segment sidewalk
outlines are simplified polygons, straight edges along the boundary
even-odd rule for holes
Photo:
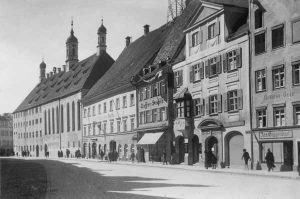
[[[66,161],[70,160],[86,161],[97,162],[107,164],[112,164],[127,165],[134,166],[155,167],[160,168],[177,169],[182,170],[197,171],[201,172],[220,173],[231,175],[244,175],[251,176],[268,177],[275,178],[296,179],[300,179],[298,172],[294,171],[285,172],[275,171],[269,172],[266,170],[247,170],[239,168],[226,168],[222,169],[219,167],[216,169],[210,169],[212,168],[206,169],[202,164],[200,165],[199,163],[192,165],[181,164],[177,165],[163,165],[162,163],[158,162],[153,162],[139,163],[135,162],[133,163],[130,161],[124,161],[110,162],[97,159],[71,159],[63,158],[61,159],[55,158],[51,160],[66,160]]]

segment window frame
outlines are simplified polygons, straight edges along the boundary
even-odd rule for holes
[[[254,12],[254,27],[255,29],[259,29],[264,27],[264,13],[263,9],[259,8],[257,8]],[[256,12],[259,11],[260,11],[261,15],[260,14],[261,18],[260,16],[261,20],[261,26],[259,27],[257,27],[256,22],[257,22],[256,18],[257,20],[256,16]]]
[[[274,127],[279,127],[286,126],[286,113],[285,106],[281,106],[277,107],[273,107],[273,119]],[[278,113],[277,115],[276,111],[281,111],[279,110],[283,110],[283,113],[280,112],[279,114],[280,120],[280,125],[277,124],[277,117]],[[283,120],[284,118],[284,122],[283,124]],[[282,117],[283,116],[285,117]]]
[[[294,29],[294,23],[300,23],[300,17],[297,18],[292,20],[291,23],[291,28],[292,40],[292,44],[296,44],[300,43],[300,38],[299,41],[294,41],[294,33],[293,35]]]
[[[272,69],[272,76],[273,90],[275,90],[285,88],[286,84],[286,79],[285,68],[283,64],[277,66]],[[279,86],[276,87],[276,83],[277,81],[279,82]],[[277,70],[279,73],[278,75],[276,72]],[[281,76],[283,73],[283,78],[281,78]],[[278,77],[280,79],[275,79]],[[278,71],[280,70],[282,69],[282,71]],[[282,83],[283,85],[280,84]]]
[[[267,117],[267,107],[262,108],[256,109],[256,124],[257,128],[263,128],[267,127],[267,122],[268,124]],[[260,126],[259,124],[261,123],[259,122],[260,120],[261,117],[262,125],[264,126]],[[264,117],[265,119],[265,125],[262,124],[264,124],[263,120],[264,122]],[[258,114],[261,112],[262,112],[262,114]]]
[[[286,34],[285,33],[285,24],[283,23],[272,27],[271,30],[271,42],[272,50],[275,50],[280,48],[285,47]],[[282,45],[274,47],[273,44],[273,31],[276,30],[280,29],[281,27],[282,29],[282,35],[283,33],[282,38]]]
[[[232,50],[228,52],[227,53],[227,63],[228,61],[227,66],[227,72],[231,72],[236,70],[238,69],[237,62],[237,52],[236,50]],[[235,62],[232,64],[236,67],[232,68],[231,67],[231,62]],[[230,56],[230,53],[232,53],[232,56]]]
[[[267,68],[255,71],[255,85],[256,93],[263,92],[267,91],[267,83],[266,78],[267,80],[266,73],[266,69]],[[262,89],[260,90],[258,90],[259,86],[259,80],[258,82],[259,78],[262,81],[260,81],[262,85],[262,87],[261,85]],[[264,75],[258,76],[260,72],[264,72]],[[264,82],[264,84],[265,88],[263,88],[263,82]]]
[[[292,75],[293,81],[292,79],[293,83],[293,86],[300,86],[300,61],[296,61],[298,62],[293,62],[292,65]],[[299,74],[298,75],[298,83],[295,83],[296,78],[295,71],[296,65],[298,68],[297,70]]]
[[[297,116],[298,114],[300,119],[300,102],[299,104],[297,104],[293,105],[293,124],[299,126],[300,126],[300,121],[299,119],[299,123],[295,122],[297,121]],[[296,109],[299,108],[299,110],[297,113]]]
[[[199,31],[195,31],[197,32],[192,33],[191,38],[192,36],[192,47],[195,47],[199,45]]]
[[[259,55],[267,52],[267,47],[266,42],[267,44],[266,40],[267,42],[267,33],[266,35],[267,31],[265,30],[263,30],[254,34],[254,53],[255,55]],[[264,51],[258,52],[257,52],[256,48],[257,44],[256,46],[256,42],[255,40],[258,35],[261,35],[264,34],[265,41],[264,42]]]
[[[237,89],[235,90],[231,90],[227,92],[227,98],[228,106],[227,104],[228,110],[228,112],[232,112],[239,111],[238,106],[238,93]],[[233,106],[235,106],[232,110],[231,103],[232,102],[233,102]],[[235,94],[232,96],[230,96],[230,94]]]
[[[209,115],[213,115],[218,114],[218,95],[216,94],[212,95],[210,95],[209,98]],[[212,110],[216,110],[215,112],[212,112]],[[213,108],[212,104],[213,106],[214,104],[214,109]]]
[[[208,35],[208,40],[213,39],[215,36],[216,27],[216,23],[211,23],[213,24],[208,25],[207,29],[208,27],[207,37]]]

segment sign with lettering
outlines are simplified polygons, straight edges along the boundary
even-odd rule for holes
[[[273,94],[269,94],[271,95],[265,94],[264,97],[264,101],[279,99],[283,99],[287,98],[292,97],[294,96],[294,92],[290,91],[284,91],[284,92]]]
[[[155,97],[157,98],[152,98],[148,100],[143,101],[139,103],[140,110],[146,110],[155,108],[160,107],[167,106],[167,104],[164,99],[160,97]]]
[[[259,134],[259,138],[262,139],[277,139],[288,138],[292,138],[293,136],[293,135],[292,131],[263,131],[265,132],[260,132]]]

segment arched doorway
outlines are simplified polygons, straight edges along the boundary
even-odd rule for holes
[[[193,164],[197,163],[198,161],[199,163],[199,139],[197,135],[192,135],[191,139],[190,140],[190,145],[191,149],[189,151],[190,160],[192,163]]]
[[[89,142],[88,148],[89,146],[88,153],[88,158],[91,158],[91,144]]]
[[[244,138],[242,134],[242,133],[236,131],[228,133],[225,137],[225,162],[226,166],[234,165],[238,165],[242,166],[244,164],[242,160],[241,161],[242,151],[244,147]]]
[[[110,142],[110,152],[116,151],[116,141],[112,140]]]
[[[95,159],[97,152],[97,145],[98,144],[94,143],[92,145],[92,158]]]
[[[205,142],[205,163],[206,167],[208,167],[212,166],[212,162],[214,158],[218,159],[218,139],[216,137],[212,136],[211,136],[207,138]]]
[[[39,157],[39,147],[40,146],[36,145],[36,157]]]
[[[126,143],[124,146],[124,158],[127,159],[128,155],[128,145]]]
[[[83,145],[83,157],[86,157],[87,153],[86,155],[87,149],[87,144],[85,142]]]
[[[180,163],[184,162],[185,153],[184,142],[184,137],[182,136],[177,136],[175,140],[175,149],[176,157],[175,159],[176,163],[180,164]]]

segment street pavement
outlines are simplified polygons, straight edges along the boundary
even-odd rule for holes
[[[70,159],[53,160],[39,159],[10,159],[0,159],[1,164],[1,199],[12,198],[66,198],[75,199],[112,198],[133,199],[143,198],[147,199],[162,198],[190,198],[205,199],[209,198],[232,199],[259,199],[272,198],[296,199],[300,198],[300,182],[299,178],[276,177],[268,176],[249,175],[226,172],[226,173],[211,170],[207,171],[197,169],[200,167],[189,167],[170,165],[164,165],[128,163],[111,163],[105,162]]]

